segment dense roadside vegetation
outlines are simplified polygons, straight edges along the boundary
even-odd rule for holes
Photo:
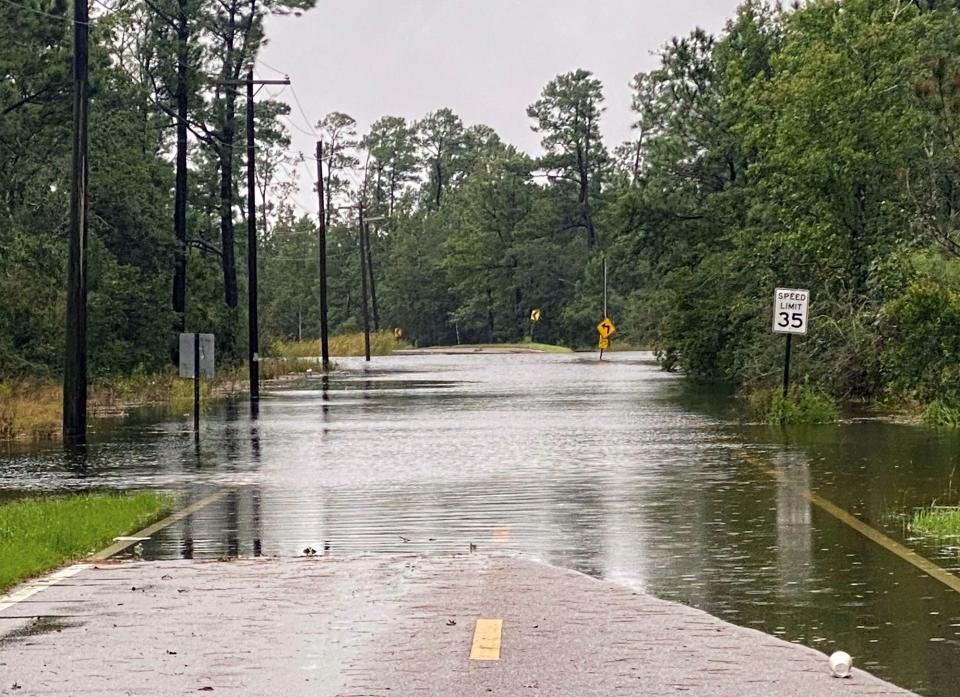
[[[525,341],[530,336],[530,310],[540,308],[536,340],[578,347],[593,344],[600,308],[603,256],[610,266],[610,307],[623,341],[657,346],[664,365],[700,378],[729,381],[764,391],[778,381],[783,341],[769,332],[771,293],[778,284],[812,290],[811,334],[795,346],[796,373],[816,394],[927,406],[932,421],[960,423],[960,57],[960,2],[952,0],[812,0],[786,9],[748,0],[717,37],[697,29],[662,46],[658,67],[632,81],[635,124],[633,141],[609,148],[600,137],[605,87],[586,69],[560,74],[531,99],[526,114],[544,145],[540,157],[521,153],[484,125],[469,125],[443,106],[415,121],[386,115],[362,135],[350,115],[333,111],[313,125],[265,93],[258,108],[263,330],[280,342],[317,335],[317,222],[301,208],[295,192],[317,163],[289,151],[288,128],[315,128],[325,142],[324,187],[330,242],[332,324],[339,334],[359,329],[359,257],[354,206],[362,200],[371,219],[372,315],[377,329],[400,326],[413,345]],[[112,11],[97,10],[93,31],[91,357],[97,376],[151,374],[169,365],[180,328],[217,332],[221,357],[238,359],[244,350],[243,268],[241,157],[243,104],[216,81],[236,78],[262,45],[264,14],[307,11],[314,1],[129,0]],[[63,0],[27,0],[0,5],[0,284],[0,376],[57,377],[61,367],[69,115],[69,27]],[[172,164],[178,123],[187,125],[189,163],[185,184]],[[188,202],[186,228],[174,218],[175,201]]]
[[[68,562],[79,560],[110,545],[115,537],[133,533],[147,526],[173,507],[173,499],[153,493],[131,494],[90,494],[24,499],[0,505],[0,594],[21,580],[42,574]]]
[[[175,414],[191,413],[193,401],[193,384],[191,380],[180,379],[176,368],[169,367],[150,374],[136,372],[127,376],[109,375],[96,379],[91,386],[88,397],[88,408],[94,417],[116,417],[125,415],[130,409],[146,406],[165,408]],[[62,385],[47,378],[15,377],[0,383],[0,441],[23,439],[39,441],[59,439],[62,420]],[[281,380],[319,370],[319,341],[289,341],[275,340],[266,346],[260,368],[261,380]],[[205,409],[210,399],[227,398],[248,391],[247,367],[242,364],[218,368],[214,378],[201,381],[201,399]],[[362,356],[364,349],[363,333],[330,337],[331,355],[335,357]],[[371,335],[371,355],[387,355],[408,345],[395,339],[392,333],[382,332]]]

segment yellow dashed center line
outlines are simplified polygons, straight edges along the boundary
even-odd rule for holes
[[[503,619],[477,619],[470,657],[470,660],[481,661],[500,661],[500,654]]]

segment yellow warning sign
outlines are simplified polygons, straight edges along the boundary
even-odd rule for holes
[[[530,316],[530,320],[534,322],[539,322],[541,319],[541,309],[533,309]]]
[[[597,325],[597,329],[602,339],[607,339],[616,332],[616,328],[613,322],[609,318],[605,318],[602,322]]]
[[[609,348],[609,339],[602,336],[599,340],[598,346],[600,350],[604,350]]]

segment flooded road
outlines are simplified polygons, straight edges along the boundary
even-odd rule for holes
[[[144,550],[148,558],[215,558],[239,555],[299,555],[306,547],[337,556],[364,553],[467,553],[472,544],[481,552],[519,554],[625,584],[827,652],[840,648],[856,656],[859,666],[909,689],[935,696],[953,695],[960,672],[960,595],[845,525],[798,494],[797,487],[809,489],[949,569],[960,572],[957,548],[929,547],[904,536],[904,519],[916,506],[958,502],[960,482],[953,474],[960,457],[960,433],[869,421],[788,431],[738,425],[725,396],[660,371],[649,354],[615,354],[600,364],[594,355],[531,355],[407,356],[376,359],[371,368],[348,358],[330,379],[312,378],[265,393],[256,419],[245,403],[220,405],[208,412],[200,446],[194,444],[188,420],[145,415],[101,431],[85,456],[67,456],[55,446],[0,452],[0,498],[33,490],[159,488],[196,500],[231,484],[243,487],[159,535]],[[736,454],[738,444],[790,479],[792,487]]]

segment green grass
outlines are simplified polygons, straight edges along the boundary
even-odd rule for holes
[[[930,506],[932,507],[916,510],[909,525],[910,531],[921,535],[943,539],[960,537],[960,507]]]
[[[520,349],[536,351],[547,353],[568,353],[572,350],[562,346],[539,343],[524,342],[522,343],[482,344],[469,344],[449,346],[429,347],[440,349],[444,348],[459,349]]]
[[[84,494],[24,499],[0,505],[0,592],[4,592],[16,583],[45,573],[66,563],[83,558],[110,545],[115,537],[133,533],[152,523],[173,507],[173,498],[152,493],[130,494]]]
[[[960,409],[954,407],[939,400],[935,400],[925,407],[922,414],[922,419],[924,423],[931,426],[945,428],[956,428],[960,427]]]
[[[320,343],[318,338],[300,341],[278,341],[273,344],[270,352],[272,356],[286,359],[309,358],[317,358],[320,354]],[[330,355],[343,357],[364,355],[364,341],[363,332],[350,334],[329,337]],[[388,355],[396,350],[409,347],[405,342],[397,342],[392,332],[382,331],[370,334],[371,354],[378,356]]]
[[[829,424],[838,422],[840,418],[839,410],[833,399],[825,393],[811,386],[800,384],[792,387],[785,397],[781,388],[760,390],[749,395],[748,401],[755,416],[772,424],[788,425],[809,424]]]

